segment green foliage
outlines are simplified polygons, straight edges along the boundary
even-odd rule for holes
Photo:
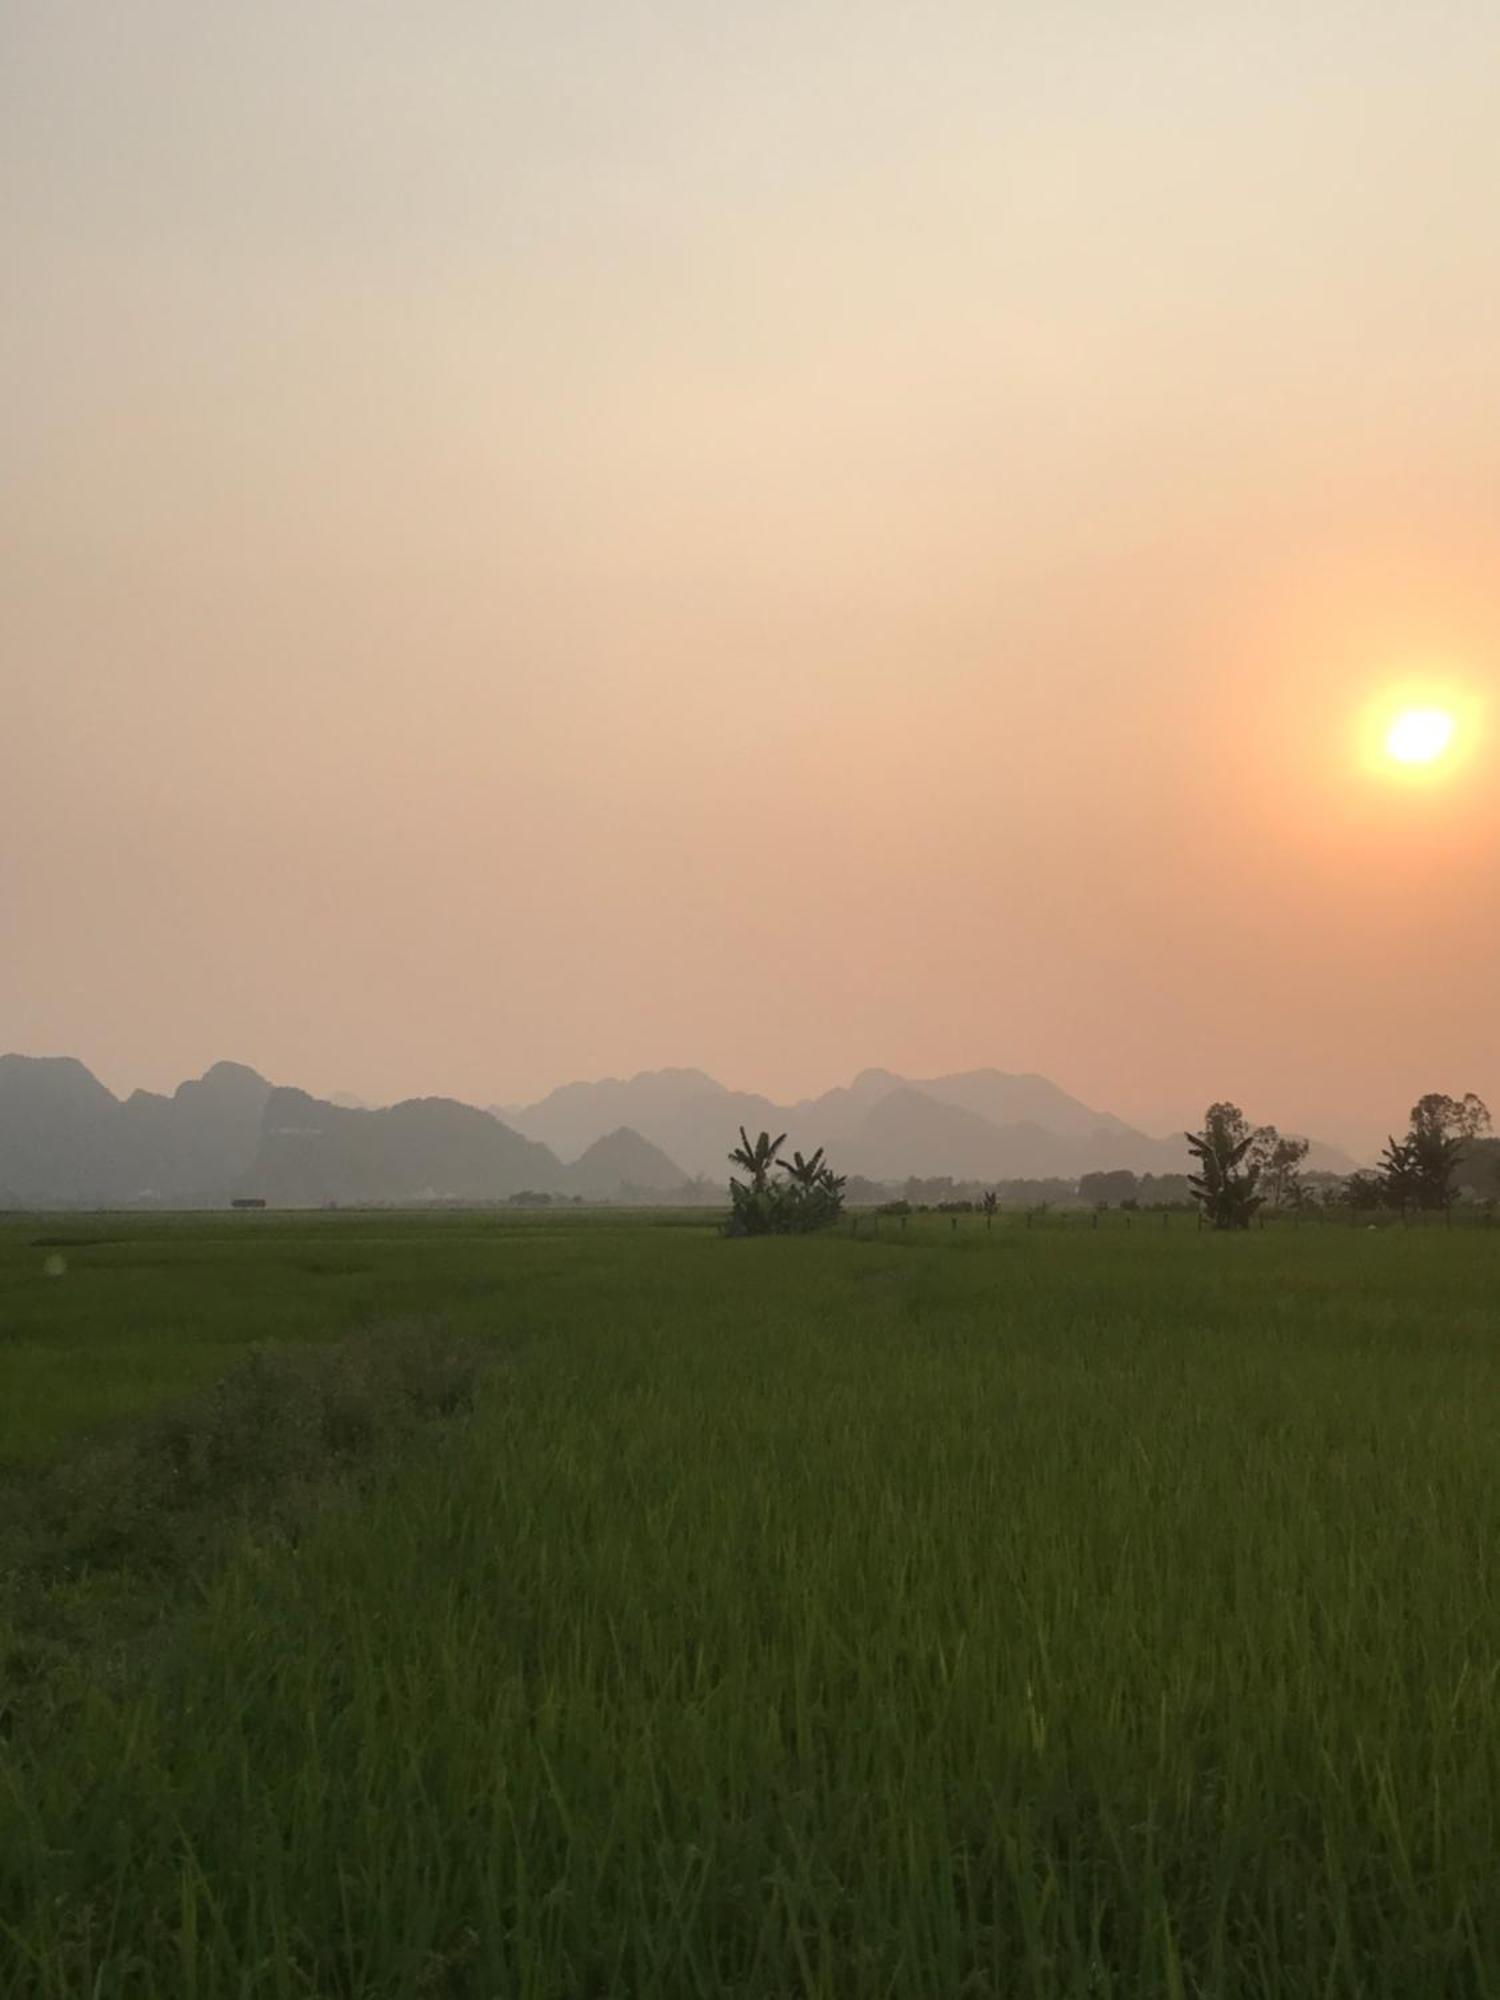
[[[1257,1191],[1262,1167],[1251,1154],[1263,1132],[1251,1129],[1238,1107],[1225,1101],[1209,1106],[1202,1132],[1185,1134],[1190,1151],[1199,1164],[1199,1172],[1189,1177],[1190,1187],[1206,1218],[1219,1230],[1248,1229],[1264,1198]]]
[[[1306,1192],[1302,1177],[1303,1164],[1310,1150],[1308,1139],[1280,1134],[1276,1127],[1267,1125],[1256,1132],[1249,1155],[1259,1171],[1259,1183],[1266,1201],[1273,1209],[1300,1209],[1305,1204]]]
[[[731,1212],[724,1232],[735,1237],[809,1233],[832,1225],[842,1213],[845,1181],[826,1164],[822,1147],[809,1158],[795,1151],[790,1162],[779,1157],[785,1134],[774,1140],[764,1131],[752,1142],[743,1126],[740,1130],[741,1143],[728,1157],[749,1175],[748,1182],[730,1178]],[[772,1177],[777,1170],[785,1177],[779,1180]]]
[[[1500,1139],[1488,1138],[1474,1141],[1460,1166],[1459,1179],[1465,1191],[1478,1199],[1492,1201],[1500,1197]]]
[[[1311,1147],[1306,1139],[1282,1134],[1273,1124],[1252,1128],[1237,1106],[1223,1101],[1209,1107],[1202,1133],[1187,1135],[1189,1147],[1199,1164],[1199,1174],[1188,1177],[1191,1193],[1215,1228],[1246,1229],[1264,1205],[1277,1210],[1300,1210],[1308,1204],[1301,1170]]]
[[[1405,1212],[1411,1208],[1445,1212],[1454,1201],[1457,1172],[1474,1151],[1477,1140],[1491,1127],[1489,1108],[1473,1092],[1458,1100],[1441,1093],[1428,1093],[1412,1107],[1407,1134],[1400,1140],[1391,1135],[1379,1166],[1388,1205]]]
[[[80,1656],[96,1649],[103,1618],[113,1642],[150,1623],[150,1594],[183,1590],[235,1528],[249,1523],[295,1537],[315,1515],[332,1483],[381,1461],[425,1422],[470,1410],[484,1357],[481,1349],[435,1324],[378,1327],[338,1343],[282,1349],[257,1347],[211,1390],[157,1412],[103,1440],[82,1440],[51,1466],[13,1470],[0,1486],[0,1735],[69,1712],[65,1692]]]
[[[745,1126],[740,1126],[741,1144],[728,1155],[731,1163],[739,1166],[750,1175],[750,1191],[757,1193],[765,1192],[771,1184],[771,1175],[786,1137],[783,1133],[773,1141],[764,1130],[754,1142],[750,1141]]]
[[[1080,1200],[1089,1206],[1106,1207],[1134,1200],[1138,1197],[1139,1183],[1137,1175],[1128,1169],[1089,1172],[1081,1177],[1078,1189]]]
[[[1392,1134],[1382,1152],[1377,1169],[1377,1176],[1384,1204],[1404,1214],[1408,1208],[1420,1202],[1420,1172],[1415,1148],[1409,1139],[1400,1141]]]
[[[188,1224],[139,1233],[157,1300],[195,1303],[162,1337],[179,1345],[221,1334],[258,1265],[301,1264],[300,1293],[331,1315],[339,1265],[373,1263],[377,1289],[486,1337],[507,1359],[471,1416],[318,1511],[294,1540],[249,1525],[187,1581],[145,1593],[162,1629],[122,1666],[106,1605],[64,1728],[0,1742],[0,1992],[9,2000],[291,2000],[555,2000],[626,1994],[634,2000],[1011,2000],[1463,2000],[1500,1991],[1500,1682],[1500,1480],[1500,1230],[1267,1229],[1232,1245],[1189,1229],[960,1228],[929,1217],[874,1242],[835,1232],[729,1258],[702,1217],[578,1218],[567,1212],[453,1224],[364,1217],[260,1231],[253,1256]],[[64,1312],[33,1251],[10,1266],[0,1239],[8,1312]]]
[[[0,1509],[0,1547],[33,1572],[41,1565],[62,1571],[176,1560],[179,1523],[196,1530],[208,1514],[227,1515],[326,1475],[402,1437],[427,1417],[451,1415],[471,1406],[483,1352],[438,1325],[383,1326],[328,1346],[258,1347],[216,1385],[194,1398],[166,1407],[104,1442],[88,1442],[37,1474],[8,1482]]]
[[[1368,1213],[1388,1205],[1388,1187],[1383,1171],[1363,1169],[1355,1172],[1330,1190],[1331,1205],[1345,1206],[1356,1212]]]

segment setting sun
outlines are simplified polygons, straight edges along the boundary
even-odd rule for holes
[[[1358,732],[1361,764],[1368,777],[1424,791],[1459,777],[1473,766],[1487,735],[1485,706],[1471,674],[1438,668],[1389,684],[1363,707]]]
[[[1438,760],[1452,745],[1456,730],[1456,722],[1452,713],[1442,708],[1425,707],[1404,710],[1392,723],[1386,736],[1386,751],[1396,762],[1406,765],[1428,765]]]

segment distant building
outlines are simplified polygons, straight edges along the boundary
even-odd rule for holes
[[[231,1208],[239,1210],[260,1210],[266,1208],[266,1200],[261,1197],[238,1197],[232,1199]]]

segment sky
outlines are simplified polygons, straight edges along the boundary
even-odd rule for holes
[[[1490,0],[1161,4],[1159,0],[762,0],[525,0],[0,0],[0,944],[0,1048],[81,1056],[112,1088],[166,1087],[226,1056],[316,1091],[522,1102],[565,1080],[681,1063],[789,1099],[880,1064],[915,1076],[986,1065],[1044,1073],[1092,1103],[1162,1130],[1227,1095],[1257,1118],[1367,1148],[1428,1088],[1500,1097],[1500,119],[1500,21]],[[1370,734],[1406,698],[1446,703],[1461,723],[1454,756],[1418,779],[1367,753]]]

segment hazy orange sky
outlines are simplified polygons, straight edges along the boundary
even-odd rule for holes
[[[1500,675],[1500,18],[1490,0],[1453,4],[978,4],[427,0],[11,0],[0,9],[0,135],[7,307],[0,319],[0,1047],[82,1056],[114,1089],[166,1085],[224,1055],[316,1090],[520,1100],[565,1079],[681,1062],[781,1096],[817,1090],[872,1062],[916,1074],[983,1065],[1042,1071],[1089,1100],[1161,1129],[1226,1093],[1255,1116],[1366,1145],[1428,1087],[1500,1096],[1500,794],[1493,701]],[[1405,783],[1360,761],[1366,713],[1393,690],[1437,685],[1463,704],[1463,753],[1444,782]]]

